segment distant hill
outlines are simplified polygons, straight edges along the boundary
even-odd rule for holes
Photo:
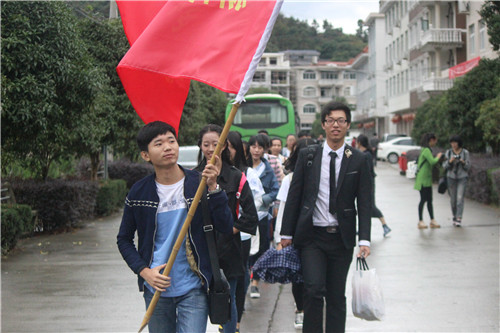
[[[366,45],[366,41],[360,34],[354,35],[344,34],[341,28],[334,28],[328,21],[324,21],[321,28],[315,20],[310,26],[310,24],[292,17],[286,17],[280,14],[275,25],[272,35],[266,49],[267,52],[273,52],[289,50],[315,50],[321,52],[320,59],[335,61],[347,61],[361,52]],[[67,1],[68,5],[74,9],[77,16],[86,16],[92,13],[105,18],[109,16],[109,1]]]
[[[286,17],[280,14],[278,18],[269,42],[266,49],[267,52],[274,52],[288,50],[295,50],[306,49],[319,51],[322,59],[334,61],[346,61],[354,57],[361,52],[367,43],[361,36],[344,34],[341,28],[334,28],[328,21],[324,21],[322,27],[321,33],[317,21],[310,25],[305,21],[301,21],[292,17]]]

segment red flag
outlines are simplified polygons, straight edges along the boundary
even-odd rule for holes
[[[238,94],[239,101],[242,101],[265,47],[283,0],[172,0],[168,1],[117,1],[126,34],[132,46],[118,66],[117,70],[130,100],[136,111],[145,123],[157,120],[162,120],[178,128],[183,108],[188,92],[191,79],[206,83],[223,91]]]

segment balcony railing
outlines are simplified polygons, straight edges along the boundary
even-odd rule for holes
[[[461,29],[430,29],[424,32],[423,31],[420,41],[420,47],[423,48],[430,47],[432,48],[438,45],[441,47],[445,46],[454,47],[458,47],[463,44],[462,35],[465,31]]]
[[[453,83],[454,81],[447,78],[430,78],[423,81],[423,87],[422,87],[424,91],[444,91],[448,90],[453,87]]]

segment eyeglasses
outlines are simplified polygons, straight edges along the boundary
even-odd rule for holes
[[[341,126],[347,123],[347,120],[344,118],[332,119],[334,118],[327,118],[325,121],[326,124],[329,125],[333,125],[336,121],[338,125]]]

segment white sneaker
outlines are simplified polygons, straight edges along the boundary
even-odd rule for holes
[[[294,327],[297,329],[299,329],[303,327],[303,316],[304,316],[303,312],[296,312],[295,315]]]
[[[257,286],[251,286],[250,293],[250,297],[253,298],[260,298],[260,294],[259,290]]]

